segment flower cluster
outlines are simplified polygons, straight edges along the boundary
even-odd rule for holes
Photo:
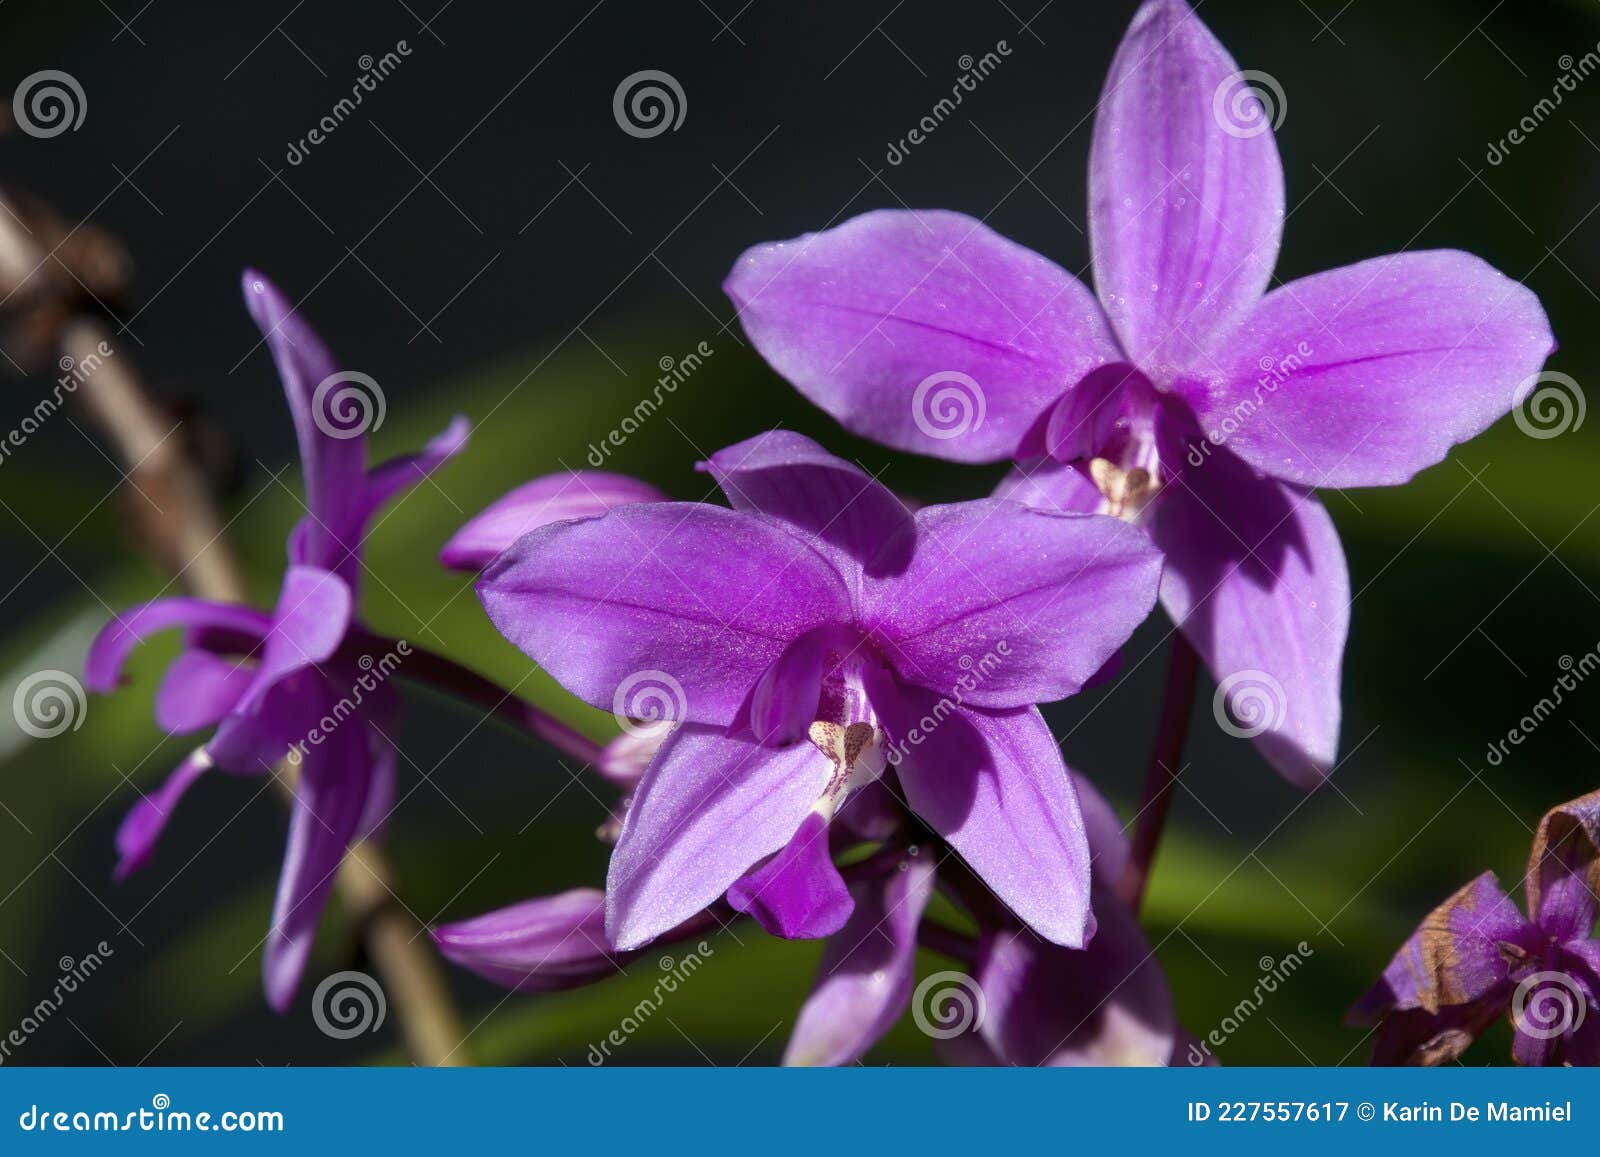
[[[768,431],[701,462],[727,503],[681,502],[620,474],[578,470],[525,483],[467,523],[441,551],[444,566],[476,572],[483,609],[500,633],[581,702],[616,712],[643,679],[671,689],[638,725],[586,761],[619,791],[605,889],[580,888],[432,930],[446,957],[502,985],[533,992],[608,978],[648,946],[691,940],[746,916],[776,937],[826,939],[822,967],[785,1054],[795,1064],[846,1064],[861,1058],[911,1003],[918,946],[951,956],[982,992],[984,1015],[939,1038],[953,1061],[1007,1064],[1170,1064],[1192,1050],[1124,882],[1142,871],[1119,818],[1087,779],[1070,769],[1039,710],[1101,679],[1158,601],[1224,689],[1260,673],[1282,694],[1272,726],[1250,730],[1266,760],[1296,785],[1313,788],[1335,767],[1350,594],[1341,542],[1314,488],[1401,484],[1500,417],[1554,345],[1534,294],[1465,252],[1435,251],[1383,256],[1269,289],[1285,214],[1283,177],[1272,132],[1230,132],[1213,101],[1239,69],[1183,0],[1149,0],[1136,15],[1112,64],[1096,119],[1088,180],[1094,287],[958,212],[878,211],[740,256],[725,286],[748,336],[777,373],[856,435],[957,463],[1014,462],[994,495],[917,509],[857,465],[790,431]],[[133,643],[161,627],[184,626],[188,645],[161,688],[156,715],[170,731],[216,730],[163,788],[140,804],[118,835],[124,873],[144,861],[176,796],[207,766],[258,773],[301,751],[288,855],[266,952],[268,999],[281,1008],[292,995],[330,879],[348,845],[381,827],[394,764],[382,727],[399,702],[385,687],[315,746],[295,746],[342,693],[355,656],[384,645],[355,615],[364,531],[375,508],[463,446],[459,424],[414,458],[366,471],[360,439],[329,438],[311,412],[313,386],[335,371],[323,347],[270,285],[249,273],[245,294],[274,351],[300,434],[309,512],[292,534],[282,592],[272,613],[173,599],[134,610],[106,629],[90,655],[90,682],[108,690]],[[1591,1003],[1596,995],[1597,796],[1547,815],[1528,875],[1529,922],[1485,875],[1436,910],[1357,1011],[1379,1021],[1378,1060],[1450,1058],[1535,977],[1562,968]],[[1598,1029],[1544,1037],[1519,1027],[1518,1061],[1594,1063]],[[449,674],[444,659],[423,654],[397,673]],[[533,719],[536,734],[574,750],[557,723]]]

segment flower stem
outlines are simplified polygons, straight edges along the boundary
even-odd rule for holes
[[[405,661],[399,670],[404,674],[461,698],[542,739],[584,764],[595,763],[603,749],[594,740],[503,688],[493,681],[446,657],[405,640]],[[359,643],[385,652],[397,650],[401,641],[366,633]]]
[[[1170,809],[1172,795],[1182,768],[1181,762],[1200,665],[1199,655],[1181,631],[1175,631],[1156,737],[1127,867],[1117,887],[1118,894],[1136,914],[1140,907]]]

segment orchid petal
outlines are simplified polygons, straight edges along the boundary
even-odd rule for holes
[[[169,668],[154,703],[157,723],[170,734],[188,733],[214,725],[236,706],[248,691],[256,676],[255,665],[199,650],[182,652]]]
[[[115,844],[119,859],[113,877],[120,882],[147,863],[166,824],[182,796],[213,764],[203,751],[196,751],[184,759],[157,790],[145,795],[130,809],[117,830]]]
[[[720,733],[719,729],[687,724],[678,728],[663,744],[636,792],[610,863],[607,884],[607,931],[618,949],[635,949],[674,927],[719,898],[751,865],[785,846],[824,791],[831,768],[829,761],[810,743],[779,751]]]
[[[1090,235],[1097,292],[1127,355],[1148,373],[1160,373],[1192,356],[1194,345],[1256,303],[1268,283],[1277,255],[1284,215],[1283,173],[1268,119],[1273,111],[1219,42],[1182,0],[1151,0],[1137,11],[1111,66],[1097,113],[1090,156]]]
[[[417,453],[400,456],[380,464],[367,473],[356,523],[363,526],[374,512],[400,493],[426,479],[458,453],[466,448],[471,430],[471,422],[464,416],[458,415]]]
[[[806,817],[786,845],[767,860],[753,867],[729,888],[726,899],[735,910],[752,915],[768,933],[787,939],[815,939],[832,935],[844,926],[854,908],[851,896],[830,855],[828,818],[815,811]]]
[[[138,644],[157,632],[180,627],[213,629],[237,633],[253,639],[263,638],[272,625],[269,617],[254,609],[199,599],[179,597],[151,602],[120,613],[93,639],[85,665],[85,683],[90,690],[106,694],[115,689],[127,658]]]
[[[1595,791],[1552,809],[1543,817],[1534,839],[1525,884],[1529,909],[1545,933],[1561,941],[1588,939],[1600,914],[1600,791]]]
[[[1097,303],[1082,282],[1039,255],[1002,237],[974,218],[951,212],[874,211],[820,233],[753,248],[740,257],[724,286],[756,348],[781,375],[850,430],[890,446],[958,461],[981,462],[1008,458],[1034,421],[1071,383],[1118,353]]]
[[[647,503],[617,507],[599,518],[549,525],[526,535],[488,567],[477,588],[495,627],[574,694],[592,705],[642,717],[644,712],[630,709],[634,695],[664,687],[671,719],[728,725],[759,678],[793,640],[812,628],[848,617],[848,596],[842,581],[826,560],[775,521],[701,504]]]
[[[1267,474],[1307,487],[1345,487],[1399,484],[1444,458],[1451,446],[1476,436],[1519,403],[1555,345],[1545,313],[1534,293],[1474,256],[1458,251],[1430,251],[1381,257],[1292,282],[1266,296],[1234,332],[1220,336],[1211,357],[1196,367],[1209,382],[1185,392],[1209,435]]]
[[[610,947],[605,934],[606,896],[595,888],[578,888],[554,895],[528,900],[478,917],[433,929],[432,936],[442,955],[457,964],[502,986],[525,992],[557,991],[601,980],[620,971],[621,959]]]
[[[668,496],[651,485],[627,476],[603,471],[577,470],[537,478],[508,492],[462,526],[441,551],[440,560],[444,566],[462,570],[481,570],[524,534],[554,522],[601,515],[613,507],[630,503],[669,501]]]

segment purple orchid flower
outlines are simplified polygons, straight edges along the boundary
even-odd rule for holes
[[[1054,739],[1033,704],[1072,695],[1098,670],[1154,603],[1160,559],[1141,534],[1114,519],[1049,514],[1004,499],[926,508],[914,515],[879,482],[799,435],[775,431],[722,451],[705,464],[734,508],[678,503],[628,503],[595,518],[553,523],[527,534],[488,567],[478,589],[495,627],[575,695],[623,716],[675,723],[633,795],[608,872],[606,928],[617,949],[634,950],[723,897],[780,936],[815,937],[839,931],[857,905],[829,857],[830,822],[850,797],[870,818],[876,781],[893,780],[912,810],[949,842],[1015,913],[1051,942],[1081,947],[1092,933],[1087,852],[1077,800]]]
[[[1310,488],[1399,485],[1505,414],[1555,345],[1537,297],[1475,257],[1456,251],[1398,253],[1295,281],[1268,293],[1285,215],[1283,174],[1264,108],[1223,48],[1182,0],[1151,0],[1138,10],[1114,60],[1097,113],[1090,160],[1089,231],[1097,296],[1064,269],[957,212],[871,211],[828,231],[748,250],[725,283],[752,341],[776,370],[850,430],[892,446],[961,462],[1018,461],[998,493],[1051,510],[1113,513],[1146,527],[1168,559],[1160,600],[1208,664],[1267,757],[1293,783],[1315,786],[1336,760],[1350,588],[1336,528]],[[1250,715],[1264,686],[1265,719]]]
[[[375,511],[461,450],[467,440],[467,421],[459,417],[420,453],[366,469],[364,426],[349,426],[352,399],[336,392],[347,383],[326,347],[279,291],[260,274],[245,272],[245,300],[272,353],[294,417],[306,485],[306,513],[289,536],[288,565],[276,607],[269,615],[253,608],[180,597],[144,604],[120,615],[96,637],[86,662],[86,684],[100,693],[115,690],[126,658],[141,641],[160,630],[184,628],[186,648],[169,669],[155,702],[156,719],[174,735],[216,727],[211,739],[182,762],[164,784],[133,807],[117,833],[119,880],[147,862],[171,812],[187,789],[211,766],[242,774],[269,774],[286,756],[299,765],[287,848],[262,961],[267,1001],[282,1012],[293,998],[338,867],[348,846],[373,833],[392,807],[396,754],[380,731],[398,707],[395,690],[367,673],[373,664],[355,615],[364,534]]]
[[[1530,919],[1524,917],[1490,871],[1478,876],[1430,913],[1387,968],[1378,984],[1351,1010],[1351,1024],[1377,1024],[1372,1063],[1439,1065],[1456,1059],[1488,1025],[1509,1012],[1515,1032],[1512,1055],[1519,1065],[1600,1065],[1600,940],[1592,938],[1600,906],[1600,794],[1599,790],[1552,809],[1543,817],[1534,839],[1524,884]]]

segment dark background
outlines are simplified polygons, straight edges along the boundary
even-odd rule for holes
[[[0,9],[0,82],[62,68],[86,90],[85,124],[52,140],[0,136],[0,187],[32,192],[123,240],[137,271],[122,344],[161,398],[192,413],[261,600],[270,601],[296,501],[272,476],[294,458],[292,431],[270,364],[237,297],[240,268],[257,265],[294,297],[350,367],[375,376],[389,400],[378,451],[408,449],[459,410],[475,421],[474,448],[385,522],[373,543],[367,617],[514,683],[525,663],[486,626],[465,579],[438,571],[432,556],[455,524],[515,483],[582,459],[652,386],[658,362],[708,342],[714,356],[612,460],[686,498],[706,493],[693,460],[776,423],[804,429],[877,471],[893,456],[840,435],[745,347],[718,284],[740,250],[882,206],[960,208],[1077,272],[1088,265],[1084,204],[1091,109],[1134,2],[782,3],[766,0],[507,4],[398,0],[362,4],[12,0]],[[1423,913],[1486,867],[1515,883],[1541,811],[1600,784],[1600,691],[1587,685],[1500,767],[1487,766],[1484,749],[1548,692],[1561,663],[1600,647],[1597,425],[1597,418],[1553,440],[1527,438],[1509,419],[1403,489],[1327,495],[1357,590],[1345,678],[1344,760],[1331,784],[1306,798],[1212,724],[1209,682],[1196,703],[1191,759],[1147,912],[1186,1025],[1204,1035],[1250,993],[1261,970],[1307,942],[1310,961],[1219,1049],[1225,1063],[1357,1063],[1364,1037],[1337,1023]],[[1277,77],[1288,100],[1279,136],[1291,208],[1278,275],[1286,279],[1404,248],[1463,247],[1481,255],[1540,294],[1563,346],[1550,363],[1587,387],[1599,378],[1600,78],[1590,77],[1499,166],[1484,156],[1600,37],[1600,3],[1448,0],[1206,0],[1198,10],[1242,65]],[[8,1063],[336,1063],[396,1058],[393,1016],[378,1036],[340,1043],[316,1031],[306,993],[325,972],[364,965],[354,934],[330,914],[299,1002],[281,1019],[264,1009],[257,956],[284,834],[282,809],[254,783],[213,775],[186,799],[149,869],[114,887],[111,836],[138,783],[152,787],[184,752],[150,721],[150,699],[170,642],[141,654],[131,691],[91,702],[81,729],[45,742],[0,730],[0,1036],[52,989],[59,957],[83,958],[103,938],[116,954]],[[546,752],[492,726],[472,731],[468,711],[417,693],[402,734],[404,791],[390,840],[402,897],[424,923],[467,916],[537,893],[601,880],[604,787],[574,784]],[[70,408],[0,466],[0,691],[40,668],[78,669],[87,640],[112,608],[155,595],[166,579],[138,556],[117,471]],[[775,1061],[816,962],[817,949],[741,931],[616,1058],[619,1063]],[[648,960],[637,974],[559,998],[512,996],[455,972],[477,1061],[577,1063],[654,982]],[[1166,624],[1154,619],[1128,648],[1130,677],[1050,713],[1067,755],[1125,809],[1137,798],[1164,665]],[[688,97],[682,128],[648,140],[625,135],[611,115],[618,81],[641,68],[671,72]],[[903,165],[886,164],[885,151],[1001,39],[1012,54]],[[356,82],[364,53],[380,57],[404,39],[412,54],[300,165],[284,155]],[[919,498],[977,496],[996,472],[894,457],[886,480]],[[50,384],[4,370],[0,430],[16,426]],[[869,1059],[914,1064],[932,1053],[908,1021]],[[566,704],[540,681],[537,694],[601,736],[610,719]],[[1466,1061],[1503,1063],[1507,1039],[1492,1034]]]

